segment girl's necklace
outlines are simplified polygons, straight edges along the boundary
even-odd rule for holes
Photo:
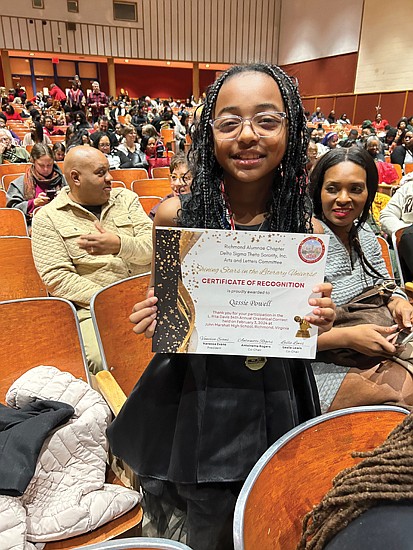
[[[225,183],[221,182],[220,186],[222,198],[224,203],[225,210],[224,217],[225,215],[225,220],[231,230],[235,230],[236,229],[235,225],[234,216],[230,206],[228,195],[226,194],[224,184]],[[256,230],[256,231],[260,231],[267,219],[266,217],[267,213],[266,211],[263,220]]]

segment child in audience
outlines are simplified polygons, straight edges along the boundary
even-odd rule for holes
[[[186,155],[180,153],[171,158],[170,173],[169,178],[172,192],[166,196],[157,204],[153,207],[149,214],[150,219],[154,219],[157,211],[161,203],[170,198],[182,194],[189,193],[192,180],[192,175],[187,163]]]
[[[173,512],[184,515],[188,545],[195,550],[232,549],[232,517],[237,496],[251,468],[269,446],[293,426],[319,413],[312,371],[307,360],[268,357],[259,370],[251,370],[245,357],[224,355],[156,354],[109,430],[109,439],[113,452],[124,459],[139,476],[145,495],[145,512],[151,519],[159,536],[170,536],[169,520]],[[311,232],[310,204],[306,195],[306,174],[305,170],[307,143],[306,120],[296,85],[279,67],[262,64],[233,67],[222,73],[208,91],[200,119],[194,131],[191,164],[194,169],[191,193],[178,195],[160,204],[154,225],[259,231]],[[314,311],[306,320],[324,330],[330,329],[334,314],[330,297],[331,285],[321,284],[314,288],[322,297],[308,300]],[[156,298],[151,286],[147,299],[135,305],[131,320],[136,325],[135,332],[153,336],[156,323]]]
[[[65,145],[61,142],[56,142],[53,146],[52,150],[53,152],[54,159],[57,163],[58,162],[64,161],[66,149],[65,150]]]

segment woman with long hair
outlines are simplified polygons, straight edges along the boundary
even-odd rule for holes
[[[111,446],[115,455],[123,458],[139,476],[145,495],[145,510],[159,536],[171,536],[170,515],[183,518],[188,545],[196,550],[232,549],[232,518],[237,495],[250,470],[261,455],[276,439],[297,424],[319,413],[311,366],[306,360],[266,358],[255,371],[246,357],[222,355],[156,354],[108,432]],[[190,193],[171,198],[161,204],[154,219],[155,226],[260,231],[311,232],[311,206],[306,195],[307,178],[305,169],[307,145],[306,120],[296,84],[277,66],[256,64],[234,67],[222,73],[208,91],[202,113],[194,131],[190,162],[194,177]],[[131,321],[136,324],[135,331],[152,338],[157,320],[156,298],[151,284],[147,299],[135,305]],[[305,319],[324,330],[330,328],[334,315],[329,294],[332,286],[321,284],[314,290],[324,297],[309,300],[315,314]]]
[[[335,149],[320,158],[311,175],[311,188],[315,219],[313,223],[316,231],[330,236],[325,276],[325,280],[333,285],[332,297],[337,306],[342,306],[379,281],[390,277],[383,259],[380,245],[366,221],[378,187],[378,173],[374,159],[366,150],[359,147]],[[319,362],[313,364],[323,412],[352,406],[384,403],[388,401],[397,402],[413,406],[413,379],[409,373],[391,361],[382,361],[382,357],[389,357],[396,352],[396,348],[388,339],[395,331],[395,327],[366,324],[347,327],[335,327],[327,333],[320,335],[318,342],[318,352],[341,348],[348,348],[373,358],[373,367],[363,370],[335,364]],[[401,328],[411,329],[413,318],[413,309],[404,293],[397,288],[387,305],[395,323]]]
[[[17,178],[11,183],[7,192],[7,207],[20,209],[25,215],[28,225],[30,225],[35,208],[44,206],[50,202],[56,195],[61,188],[66,185],[64,177],[60,169],[55,163],[52,151],[49,146],[41,144],[35,144],[32,149],[30,158],[31,164],[27,169],[25,174]]]
[[[36,121],[31,123],[31,131],[26,134],[23,139],[22,146],[28,146],[26,145],[32,146],[37,143],[43,144],[51,147],[52,143],[48,135],[44,132],[42,124],[38,121]]]

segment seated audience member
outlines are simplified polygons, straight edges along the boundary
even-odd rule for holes
[[[402,117],[397,123],[396,128],[402,131],[406,131],[407,129],[408,121],[407,117]]]
[[[65,146],[62,142],[58,142],[54,144],[53,143],[52,153],[53,151],[53,156],[55,161],[58,162],[64,161],[66,150]]]
[[[0,129],[2,128],[6,129],[6,125],[7,121],[6,117],[3,112],[0,112]],[[15,145],[20,145],[20,140],[18,136],[13,130],[9,130],[10,133],[12,137],[13,143]]]
[[[94,372],[102,367],[90,315],[90,301],[94,293],[112,283],[128,277],[149,271],[152,251],[152,223],[143,210],[136,194],[123,188],[111,189],[111,178],[107,157],[93,147],[76,147],[69,151],[65,159],[64,169],[66,180],[69,186],[64,188],[52,203],[43,208],[34,218],[32,239],[33,255],[37,270],[51,295],[68,299],[74,303],[77,309],[90,367]]]
[[[19,209],[25,214],[26,218],[27,224],[31,225],[34,208],[42,207],[50,202],[65,185],[65,181],[62,173],[59,167],[55,164],[52,150],[47,145],[39,144],[34,144],[30,157],[31,165],[26,171],[25,176],[20,176],[10,183],[7,193],[7,207]]]
[[[145,112],[146,107],[140,106],[136,108],[135,107],[134,112],[130,111],[131,117],[131,123],[135,128],[140,129],[145,125],[148,123],[148,119],[146,111]]]
[[[328,132],[325,136],[322,141],[322,145],[324,145],[327,149],[328,150],[334,149],[337,147],[338,143],[338,134],[335,132]]]
[[[336,123],[335,111],[333,110],[331,110],[327,118],[328,123],[331,125]]]
[[[398,251],[405,281],[413,282],[413,181],[409,181],[399,188],[382,211],[380,215],[381,229],[391,237],[398,229],[406,228],[399,242]]]
[[[126,125],[123,130],[124,142],[116,148],[120,159],[120,168],[147,168],[148,164],[146,157],[139,144],[136,143],[137,133],[135,127],[131,125]]]
[[[317,143],[312,140],[310,140],[307,149],[307,161],[306,166],[308,175],[310,175],[317,161],[318,155],[318,150]],[[172,166],[172,162],[171,160],[171,164]]]
[[[64,130],[54,125],[53,117],[49,116],[51,115],[46,115],[44,118],[44,125],[43,130],[45,135],[49,136],[64,135]]]
[[[90,146],[91,144],[90,135],[87,129],[83,128],[76,131],[71,135],[67,143],[65,143],[67,152],[73,147],[82,146]]]
[[[351,123],[349,118],[348,118],[346,113],[343,113],[337,121],[337,123],[344,125],[348,124],[349,126]]]
[[[151,158],[159,158],[164,156],[165,150],[162,140],[155,136],[144,136],[141,141],[141,149],[145,151],[146,155]]]
[[[86,129],[91,128],[91,127],[87,120],[85,113],[82,111],[76,111],[78,112],[74,113],[75,119],[75,123],[74,125],[77,130],[82,129]]]
[[[356,129],[352,129],[349,133],[347,138],[340,141],[339,143],[340,147],[349,148],[349,147],[357,145],[359,137],[358,132]]]
[[[66,100],[66,95],[64,91],[58,86],[54,83],[52,83],[49,87],[49,93],[50,97],[55,101],[58,101],[61,107],[65,106]]]
[[[109,162],[109,170],[119,169],[121,161],[117,150],[112,149],[111,144],[109,138],[107,134],[103,132],[95,132],[95,138],[92,142],[93,147],[94,147],[100,151],[105,155]]]
[[[396,128],[392,127],[390,127],[387,131],[384,137],[382,138],[381,139],[383,143],[384,154],[390,154],[395,147],[396,147],[395,140],[397,132]]]
[[[125,117],[127,113],[126,105],[124,101],[119,101],[115,108],[110,111],[110,115],[112,120],[114,120],[115,123],[118,122],[118,116]]]
[[[391,154],[391,163],[398,164],[403,168],[404,164],[409,164],[413,163],[413,132],[407,131],[404,136],[402,144],[396,146]]]
[[[19,121],[23,121],[23,120],[18,112],[14,110],[13,106],[7,103],[3,109],[3,111],[7,119],[7,121],[14,120]]]
[[[186,157],[184,154],[180,153],[172,157],[169,169],[170,169],[170,173],[169,178],[172,192],[166,196],[156,205],[152,209],[148,215],[153,220],[160,204],[169,198],[183,194],[189,193],[192,180],[192,175],[188,165]]]
[[[315,124],[321,124],[326,122],[324,116],[321,112],[318,112],[312,119],[312,123]]]
[[[117,122],[115,126],[115,129],[112,135],[113,135],[115,141],[115,145],[113,146],[117,147],[120,145],[123,139],[123,133],[124,125],[119,122]]]
[[[365,148],[370,155],[372,156],[375,161],[379,161],[384,162],[384,156],[381,149],[382,149],[382,145],[380,139],[376,136],[371,136],[366,140],[365,144]]]
[[[372,123],[372,127],[375,129],[376,133],[383,132],[384,132],[385,129],[389,124],[388,120],[382,118],[382,117],[381,113],[377,113],[375,119]]]
[[[26,134],[23,139],[22,145],[25,146],[29,145],[32,146],[37,143],[40,143],[45,145],[52,146],[52,142],[46,133],[44,133],[42,124],[38,121],[32,122],[31,127],[31,131]]]
[[[167,109],[165,109],[162,115],[161,125],[161,129],[170,129],[174,128],[175,124],[174,120],[173,119],[173,114],[171,110]]]
[[[29,162],[30,155],[27,150],[23,147],[13,145],[12,135],[9,131],[3,128],[0,128],[0,164],[2,164],[6,161],[12,163],[25,163]]]
[[[156,128],[151,124],[147,124],[142,127],[142,137],[155,137],[156,139],[160,139],[160,135]]]
[[[333,284],[332,299],[337,306],[344,305],[381,279],[387,279],[389,275],[376,237],[366,223],[367,218],[378,187],[378,177],[375,162],[365,149],[358,147],[331,150],[319,160],[311,175],[311,193],[313,200],[315,218],[313,224],[316,233],[324,233],[330,236],[325,274],[325,281]],[[323,412],[354,406],[381,404],[389,401],[413,407],[413,376],[392,360],[384,361],[383,358],[395,353],[397,348],[386,338],[395,332],[395,327],[386,327],[373,324],[363,324],[349,327],[336,327],[318,337],[318,353],[338,348],[349,348],[372,358],[372,367],[362,369],[324,362],[322,353],[313,366]],[[387,306],[396,326],[411,329],[413,317],[413,310],[404,293],[397,288]]]
[[[321,111],[321,107],[317,106],[315,111],[311,116],[311,120],[314,121],[314,119],[317,119],[317,121],[321,119],[324,121],[326,119]]]
[[[93,145],[98,133],[103,133],[110,139],[111,147],[115,147],[117,143],[117,139],[114,135],[113,131],[109,131],[109,118],[104,115],[99,117],[97,122],[98,124],[97,130],[90,135],[91,140]]]

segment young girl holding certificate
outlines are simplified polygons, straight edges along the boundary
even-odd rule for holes
[[[170,515],[183,519],[188,545],[195,550],[232,549],[232,517],[237,495],[252,466],[272,443],[291,428],[319,413],[318,398],[309,361],[299,359],[263,358],[257,363],[240,356],[176,354],[156,354],[108,432],[113,454],[124,459],[139,476],[145,495],[145,512],[156,524],[158,536],[172,537]],[[275,66],[260,64],[233,67],[222,74],[208,91],[200,119],[194,130],[191,157],[194,177],[190,195],[173,198],[161,204],[155,218],[155,226],[171,226],[262,231],[311,232],[311,207],[306,195],[306,121],[296,85],[282,70]],[[324,331],[330,329],[334,316],[330,284],[320,284],[314,290],[322,296],[309,301],[314,314],[305,319]],[[153,336],[156,323],[156,298],[151,288],[146,300],[135,305],[131,320],[136,325],[135,332]]]

